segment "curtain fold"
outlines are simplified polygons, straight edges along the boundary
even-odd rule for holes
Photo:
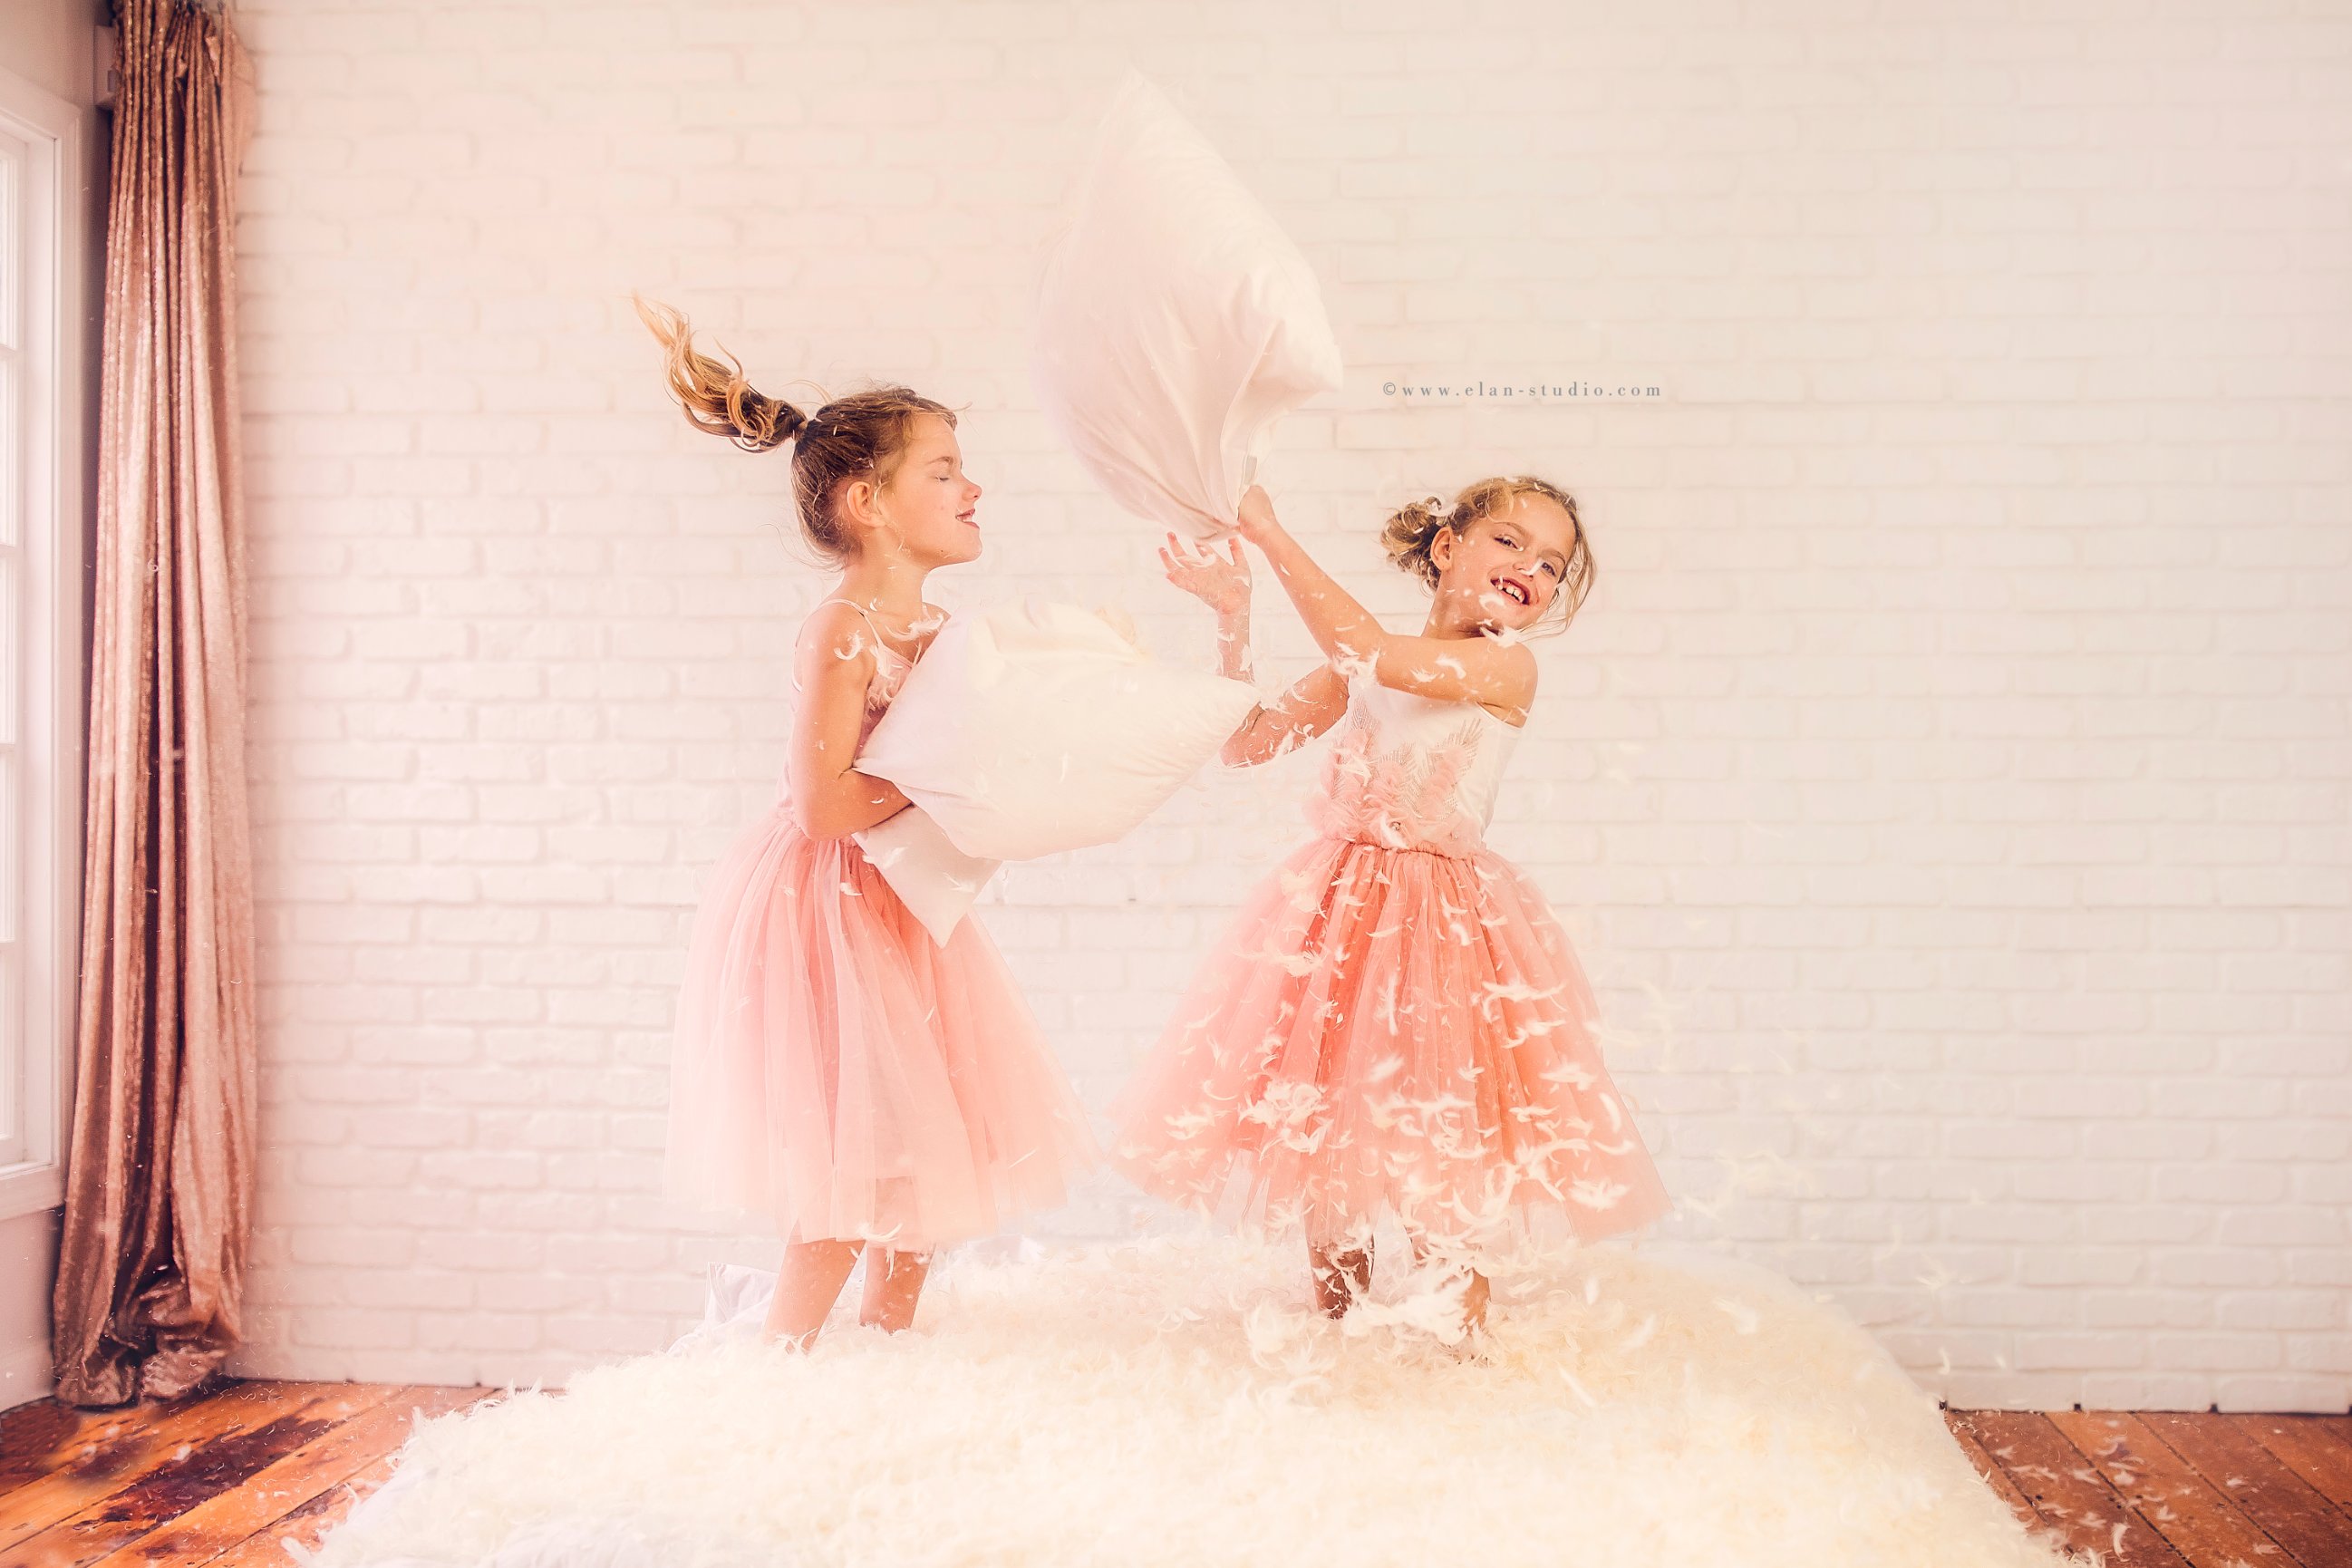
[[[247,125],[245,63],[225,13],[187,0],[120,0],[121,82],[114,117],[100,379],[100,472],[94,574],[83,948],[75,1100],[54,1315],[58,1396],[79,1405],[178,1395],[211,1377],[238,1339],[255,1173],[256,1040],[250,871],[244,752],[245,611],[234,289],[234,184]]]

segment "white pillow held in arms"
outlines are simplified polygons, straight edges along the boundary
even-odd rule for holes
[[[874,826],[852,836],[863,853],[929,933],[936,944],[943,946],[1000,862],[962,854],[922,809],[910,805]]]
[[[1209,762],[1259,700],[1254,685],[1157,661],[1106,616],[1066,604],[1033,604],[956,616],[941,628],[876,726],[857,761],[859,770],[896,784],[934,824],[955,851],[982,862],[1032,858],[1112,841],[1130,831]]]

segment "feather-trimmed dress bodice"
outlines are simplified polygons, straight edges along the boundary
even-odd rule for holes
[[[1355,839],[1387,847],[1465,855],[1482,847],[1504,771],[1520,731],[1476,702],[1427,698],[1381,685],[1367,672],[1349,676],[1349,709],[1334,731],[1319,791],[1308,807],[1309,817],[1321,837]]]

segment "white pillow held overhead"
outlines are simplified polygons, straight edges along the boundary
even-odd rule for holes
[[[1131,830],[1212,759],[1259,700],[1255,686],[1161,663],[1105,617],[1075,605],[1040,603],[957,616],[938,632],[866,741],[857,768],[898,784],[962,855],[985,862],[1031,858],[1112,841]]]
[[[1149,80],[1130,70],[1105,116],[1095,153],[1066,221],[1048,244],[1039,290],[1033,369],[1042,405],[1096,481],[1128,510],[1193,537],[1207,537],[1231,520],[1255,461],[1265,454],[1276,420],[1318,393],[1339,388],[1344,369],[1312,268],[1217,153]]]

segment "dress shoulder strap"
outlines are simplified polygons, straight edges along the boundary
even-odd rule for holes
[[[818,601],[818,605],[839,603],[849,606],[858,613],[875,637],[876,642],[883,652],[901,660],[909,660],[909,657],[892,645],[866,607],[849,598],[836,595]]]

